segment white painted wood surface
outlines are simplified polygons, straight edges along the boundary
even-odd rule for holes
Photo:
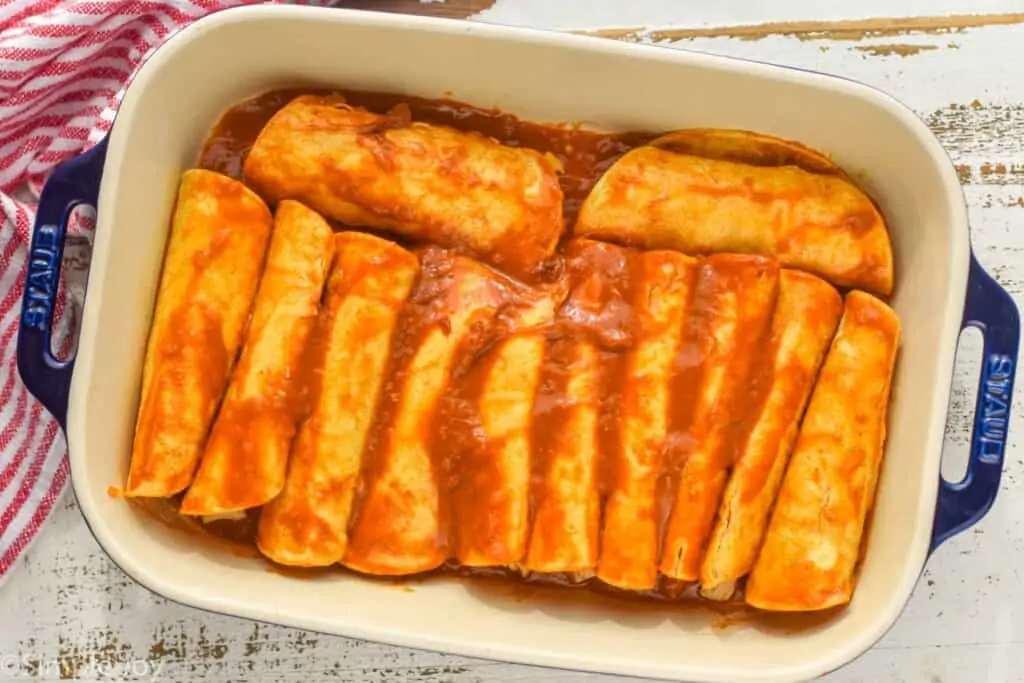
[[[1024,16],[1007,16],[1022,5],[1015,0],[862,0],[854,5],[841,1],[752,3],[742,0],[696,3],[650,0],[501,0],[473,19],[563,29],[626,27],[689,29],[766,23],[859,20],[827,30],[799,25],[750,30],[714,30],[717,36],[689,38],[666,43],[669,47],[713,52],[837,73],[874,85],[899,97],[928,122],[960,168],[971,216],[974,244],[984,265],[1024,304]],[[40,539],[0,593],[0,681],[75,679],[86,680],[244,681],[396,681],[407,683],[498,681],[614,681],[619,679],[479,661],[312,634],[203,613],[158,599],[117,570],[93,541],[69,495]],[[1017,399],[1001,496],[981,525],[949,542],[933,557],[907,609],[893,630],[868,654],[825,679],[831,683],[980,683],[1024,682],[1024,456],[1024,413]],[[959,363],[947,432],[946,471],[964,459],[972,406],[975,363]],[[939,19],[910,23],[920,29],[897,30],[859,19],[926,16]],[[943,22],[941,15],[1005,13],[994,21],[957,17]],[[945,24],[994,24],[963,29],[941,27]]]

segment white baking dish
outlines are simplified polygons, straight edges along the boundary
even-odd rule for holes
[[[295,7],[252,7],[217,13],[175,36],[143,66],[125,96],[109,142],[62,167],[47,187],[33,245],[33,267],[19,342],[20,366],[27,384],[61,420],[66,422],[74,486],[82,511],[99,542],[125,572],[158,594],[208,610],[376,641],[533,664],[693,681],[766,681],[806,679],[842,665],[872,645],[897,618],[935,544],[983,516],[998,489],[1008,401],[1017,354],[1018,312],[1007,295],[975,265],[971,256],[966,212],[956,174],[938,142],[910,111],[882,93],[854,82],[803,71],[687,52],[540,31],[394,15]],[[139,388],[139,375],[176,185],[181,171],[195,163],[205,133],[225,107],[261,91],[298,82],[456,98],[539,121],[576,121],[604,129],[664,130],[695,126],[746,128],[790,138],[829,152],[874,194],[890,221],[896,252],[897,288],[893,303],[904,324],[905,339],[897,373],[888,450],[861,580],[850,608],[813,628],[792,634],[755,624],[716,628],[713,614],[692,608],[533,602],[504,597],[454,580],[426,581],[406,590],[337,573],[302,579],[269,572],[261,561],[212,552],[106,493],[125,479]],[[67,207],[95,202],[98,187],[98,227],[74,374],[43,351]],[[983,418],[973,446],[970,474],[963,484],[940,484],[939,468],[954,355],[962,322],[986,331]]]

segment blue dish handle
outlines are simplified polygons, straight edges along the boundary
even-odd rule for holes
[[[946,540],[977,523],[990,510],[999,489],[1011,407],[1020,333],[1019,313],[1013,299],[980,265],[972,253],[962,328],[970,326],[979,329],[984,337],[983,355],[967,471],[961,482],[953,483],[940,478],[939,490],[930,551],[934,550]]]
[[[95,207],[97,200],[107,147],[105,139],[88,151],[61,164],[54,170],[42,191],[31,240],[17,341],[17,364],[22,380],[28,389],[58,421],[63,429],[66,425],[67,406],[74,358],[61,360],[52,353],[52,329],[68,219],[76,207],[84,205]]]

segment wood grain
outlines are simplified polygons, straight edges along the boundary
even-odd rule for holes
[[[419,0],[335,0],[331,4],[336,7],[398,13],[461,19],[469,17],[491,7],[495,4],[495,0],[445,0],[429,2],[423,2]]]
[[[937,16],[892,17],[831,21],[790,21],[721,27],[648,30],[644,28],[617,28],[580,31],[587,34],[624,40],[677,41],[699,38],[730,38],[742,40],[760,40],[773,36],[793,37],[802,40],[857,41],[867,38],[902,36],[917,34],[941,35],[960,32],[972,28],[1024,23],[1024,13],[1010,12],[994,14],[968,14]]]
[[[54,681],[74,676],[95,683],[112,680],[106,673],[123,673],[126,680],[294,683],[341,680],[359,683],[475,683],[481,681],[557,683],[626,683],[626,679],[510,665],[385,646],[251,622],[193,610],[156,597],[124,575],[95,544],[69,494],[40,538],[0,592],[0,681]],[[842,74],[896,95],[929,124],[958,167],[971,220],[972,241],[980,260],[1021,304],[1024,300],[1024,115],[1024,28],[1016,0],[1003,0],[998,20],[956,18],[899,25],[851,20],[829,31],[784,22],[737,35],[735,27],[699,29],[703,33],[676,33],[667,45]],[[932,557],[904,613],[877,646],[855,663],[822,679],[828,683],[1024,683],[1024,671],[1019,662],[1024,643],[1024,471],[1022,400],[1017,398],[1000,498],[982,524],[948,542]],[[963,460],[969,436],[980,347],[975,338],[955,371],[944,453],[950,463]],[[540,27],[557,26],[556,10],[569,0],[500,0],[494,7],[518,11],[524,23]],[[343,4],[368,8],[473,14],[472,2],[421,3],[378,0]],[[907,0],[889,0],[893,14],[913,15],[923,4]],[[626,0],[588,0],[589,10]],[[888,45],[924,46],[915,51],[886,50]],[[652,23],[663,19],[650,0]],[[793,11],[794,0],[779,4]]]

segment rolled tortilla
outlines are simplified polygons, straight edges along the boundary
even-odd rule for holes
[[[656,488],[668,426],[671,380],[689,310],[697,266],[696,260],[674,252],[657,251],[644,253],[640,260],[640,274],[633,301],[637,331],[635,347],[627,353],[619,407],[619,441],[607,456],[611,461],[608,467],[611,474],[604,510],[597,577],[609,585],[628,590],[649,590],[656,586],[660,539]]]
[[[263,554],[278,563],[296,566],[326,566],[341,561],[347,546],[347,527],[365,446],[382,387],[398,319],[420,268],[415,255],[390,242],[364,233],[344,232],[334,236],[335,257],[310,350],[310,409],[294,442],[284,488],[260,513],[257,543]]]
[[[527,275],[552,256],[563,229],[562,196],[554,160],[530,149],[508,147],[478,134],[408,120],[408,109],[383,116],[348,106],[338,97],[300,96],[281,109],[262,130],[244,164],[245,181],[271,202],[286,198],[298,199],[331,218],[347,224],[380,228],[447,247],[460,247],[515,275]]]
[[[476,262],[444,250],[430,249],[425,253],[422,277],[401,321],[404,337],[397,342],[389,371],[388,384],[375,424],[375,437],[367,449],[362,485],[365,489],[350,528],[350,541],[342,562],[346,567],[372,575],[405,575],[434,569],[447,559],[444,512],[446,485],[439,475],[443,472],[442,453],[431,452],[434,417],[441,399],[451,383],[453,369],[487,336],[487,331],[508,294],[503,280],[492,271]]]
[[[271,231],[271,214],[259,197],[238,181],[206,170],[188,170],[181,177],[144,363],[140,404],[125,495],[129,497],[168,497],[190,485],[214,416],[223,395],[242,340],[243,331],[258,283]]]
[[[533,485],[538,491],[533,495],[537,502],[526,556],[522,566],[527,571],[547,573],[567,572],[581,574],[580,579],[591,575],[597,560],[600,517],[598,482],[598,440],[597,436],[600,400],[600,352],[591,342],[576,342],[551,354],[565,362],[568,374],[562,401],[566,404],[555,434],[549,438],[553,443],[539,446],[551,450],[544,457],[547,464],[542,475],[543,483]]]
[[[894,312],[882,302],[860,291],[848,293],[838,331],[828,352],[809,403],[772,515],[763,545],[746,584],[745,602],[762,610],[801,611],[819,610],[847,603],[851,598],[865,523],[873,501],[884,448],[890,387],[900,338],[900,324]]]
[[[462,381],[462,391],[453,399],[468,415],[454,425],[469,442],[461,448],[452,493],[452,525],[453,555],[460,565],[468,567],[516,566],[524,559],[529,529],[529,491],[531,467],[533,408],[544,359],[547,329],[553,321],[556,303],[555,296],[544,295],[514,316],[512,333],[491,350]]]
[[[262,505],[282,491],[289,455],[301,409],[299,378],[306,345],[317,316],[322,291],[333,254],[333,230],[317,213],[292,200],[278,204],[265,270],[260,282],[243,350],[230,380],[228,389],[207,442],[198,471],[183,500],[179,512],[191,515],[219,515]]]
[[[666,134],[651,141],[649,145],[676,153],[766,167],[795,166],[811,173],[836,175],[846,178],[845,173],[827,156],[800,143],[750,131],[735,129],[683,129]]]
[[[571,573],[575,580],[592,577],[598,558],[600,518],[601,450],[600,420],[609,367],[614,361],[614,350],[631,343],[631,288],[637,253],[618,246],[586,240],[574,240],[567,251],[570,294],[558,313],[558,335],[548,344],[533,433],[536,438],[531,500],[534,511],[527,553],[522,567],[525,571],[547,573]]]
[[[887,297],[893,287],[893,264],[891,244],[884,219],[869,197],[841,175],[811,173],[795,166],[766,167],[700,157],[646,145],[628,152],[603,175],[583,204],[574,231],[576,235],[645,247],[673,249],[692,255],[721,252],[757,254],[778,259],[785,266],[811,271],[838,286],[864,289]]]
[[[769,514],[798,431],[800,420],[842,311],[842,299],[833,287],[815,276],[798,271],[782,270],[779,279],[779,294],[773,318],[769,353],[770,375],[764,399],[753,417],[753,426],[743,445],[725,491],[701,570],[701,594],[711,599],[726,600],[732,597],[737,580],[747,575],[752,567],[764,536]]]
[[[662,574],[673,579],[692,582],[698,578],[707,542],[740,438],[746,414],[750,411],[750,386],[754,356],[766,340],[777,292],[778,270],[776,262],[757,256],[722,254],[707,257],[701,265],[694,308],[701,321],[699,343],[702,364],[690,431],[694,444],[680,473],[664,539],[660,568]]]

